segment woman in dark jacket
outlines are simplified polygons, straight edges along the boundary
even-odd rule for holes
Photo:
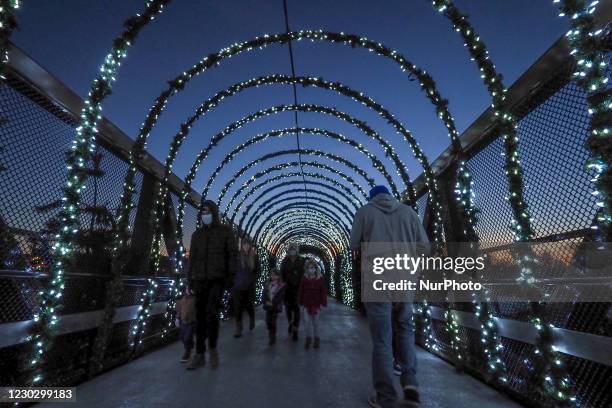
[[[242,318],[243,312],[246,311],[249,317],[249,329],[253,330],[255,326],[255,314],[254,310],[255,292],[256,285],[260,272],[258,258],[252,245],[250,240],[245,236],[242,240],[240,253],[238,259],[237,271],[234,280],[232,291],[236,324],[236,329],[235,338],[241,337],[243,329]]]
[[[294,341],[298,341],[298,334],[300,322],[300,311],[298,301],[298,294],[300,282],[304,271],[304,262],[303,258],[299,256],[299,248],[296,244],[292,244],[288,247],[287,256],[282,260],[280,271],[282,279],[286,286],[285,299],[286,312],[288,321],[288,330]]]

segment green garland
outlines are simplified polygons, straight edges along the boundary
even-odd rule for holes
[[[259,237],[259,233],[262,226],[273,219],[281,213],[291,210],[306,208],[325,215],[336,223],[336,227],[340,234],[338,239],[348,245],[348,240],[347,238],[350,234],[350,225],[345,224],[337,215],[325,207],[321,206],[315,206],[310,203],[306,207],[306,203],[302,202],[294,202],[285,205],[277,209],[276,213],[268,214],[256,228],[252,236],[257,241]]]
[[[341,223],[329,216],[318,208],[308,208],[304,207],[295,209],[293,213],[284,214],[279,210],[278,216],[269,223],[262,223],[257,228],[253,236],[260,244],[269,247],[270,243],[267,241],[272,238],[267,236],[273,232],[275,227],[280,224],[282,228],[285,221],[292,216],[298,217],[299,216],[310,217],[309,223],[316,227],[320,227],[321,231],[325,231],[331,234],[334,230],[333,236],[340,237],[339,240],[348,246],[348,241],[345,234],[346,230],[342,228]]]
[[[518,240],[531,239],[531,229],[529,217],[522,216],[526,213],[526,206],[519,205],[523,202],[522,181],[518,161],[517,144],[518,139],[514,127],[514,119],[504,105],[506,90],[503,85],[502,76],[498,73],[489,57],[487,48],[469,22],[466,16],[461,13],[450,0],[433,0],[431,5],[451,21],[455,30],[461,35],[472,58],[478,66],[483,80],[492,99],[492,106],[497,117],[497,122],[503,137],[506,150],[505,158],[512,158],[516,156],[516,160],[506,160],[506,174],[509,180],[510,192],[510,202],[514,215],[514,232],[528,231],[528,235],[516,235]],[[476,315],[481,325],[481,343],[483,351],[487,358],[487,368],[497,383],[504,385],[508,382],[507,372],[502,353],[503,348],[498,333],[497,323],[489,306],[479,302],[474,302]],[[459,177],[467,177],[464,183],[473,183],[466,168],[465,160],[459,159]],[[471,194],[464,196],[469,192],[460,190],[459,185],[455,193],[464,195],[461,199],[462,203],[467,200],[472,200]],[[468,241],[474,242],[478,240],[474,223],[468,237]],[[450,337],[456,339],[457,327],[453,321],[447,326],[452,333]],[[520,186],[517,190],[512,186]],[[472,205],[473,211],[478,211]],[[517,220],[522,220],[520,224]]]
[[[607,58],[610,48],[610,39],[606,38],[605,31],[596,27],[593,15],[598,1],[570,0],[564,0],[560,7],[563,15],[570,16],[571,28],[566,35],[572,54],[577,62],[576,70],[573,75],[577,83],[586,92],[590,125],[590,134],[586,144],[592,155],[586,164],[586,169],[594,174],[592,181],[596,187],[592,193],[597,199],[597,208],[596,223],[592,228],[596,230],[602,242],[612,242],[612,169],[612,89],[608,83],[609,79],[606,72]]]
[[[297,154],[298,152],[303,155],[311,155],[321,158],[325,158],[344,165],[363,178],[369,186],[374,187],[374,180],[363,170],[351,162],[335,154],[326,152],[321,150],[311,149],[288,149],[267,154],[252,161],[237,171],[223,187],[217,200],[217,205],[219,205],[228,191],[239,178],[251,168],[258,165],[263,162],[282,156]]]
[[[382,162],[359,143],[338,133],[323,129],[315,128],[289,128],[285,129],[275,130],[257,135],[238,145],[229,153],[225,157],[222,162],[213,172],[206,187],[207,192],[209,187],[225,165],[230,163],[238,154],[244,151],[249,147],[255,144],[265,141],[270,138],[281,137],[287,135],[293,135],[297,132],[305,135],[309,134],[323,136],[343,143],[354,148],[369,159],[373,168],[377,170],[386,179],[390,186],[394,195],[399,199],[400,194],[395,183]]]
[[[111,52],[107,55],[98,75],[93,82],[84,107],[81,112],[80,125],[77,129],[77,137],[67,155],[67,181],[64,187],[64,194],[60,216],[60,228],[54,247],[55,254],[49,283],[45,289],[39,292],[38,311],[34,315],[34,324],[29,340],[34,350],[29,362],[29,368],[34,373],[30,384],[37,385],[43,384],[42,362],[51,346],[55,327],[58,321],[57,314],[61,307],[61,298],[65,287],[64,276],[65,265],[73,255],[75,237],[79,230],[78,215],[80,211],[80,196],[88,176],[85,168],[95,149],[95,139],[101,117],[102,105],[107,96],[111,94],[113,83],[122,60],[126,57],[128,48],[133,44],[139,33],[163,8],[171,0],[151,0],[146,3],[145,10],[140,14],[129,19],[124,23],[125,31],[114,40]],[[99,353],[104,350],[95,349],[94,354]]]
[[[249,203],[244,210],[238,224],[238,228],[241,229],[252,207],[266,195],[280,188],[288,187],[298,185],[302,185],[317,186],[325,190],[329,190],[331,192],[337,194],[332,198],[336,200],[346,199],[342,191],[325,183],[308,180],[304,179],[305,180],[295,180],[278,183],[262,192]],[[359,209],[358,201],[348,201],[352,205],[355,212]],[[323,176],[323,180],[329,179]],[[319,191],[321,190],[316,190],[310,189],[314,191]],[[253,218],[255,214],[250,217]]]
[[[274,206],[290,200],[304,200],[304,196],[303,193],[312,193],[314,198],[316,198],[316,204],[312,203],[307,204],[310,206],[321,206],[321,204],[326,204],[331,210],[335,210],[338,214],[342,215],[347,221],[346,226],[350,229],[353,217],[349,209],[343,204],[337,201],[331,201],[324,198],[318,197],[318,195],[334,200],[335,200],[335,197],[329,194],[312,189],[291,189],[280,193],[263,202],[261,206],[257,209],[253,215],[249,220],[245,228],[247,235],[251,235],[251,231],[258,218],[255,216],[260,216],[273,209]],[[298,196],[283,196],[291,193],[302,193]]]
[[[354,198],[355,202],[362,204],[367,200],[367,195],[363,188],[352,179],[342,172],[334,168],[323,163],[309,162],[303,162],[303,167],[313,167],[319,169],[328,171],[338,176],[343,180],[352,185],[360,194],[364,201],[359,200],[355,194],[342,184],[338,182],[337,186],[343,189],[350,196]],[[236,199],[254,182],[264,176],[277,171],[281,171],[285,169],[300,166],[300,162],[289,162],[270,167],[263,171],[257,173],[243,184],[232,196],[225,208],[224,214],[226,216]],[[253,193],[263,186],[272,182],[286,178],[299,176],[301,178],[302,172],[293,172],[291,173],[284,173],[267,179],[247,192],[234,209],[230,218],[232,222],[243,204]],[[317,173],[305,173],[306,176],[317,178],[327,179],[327,177]]]
[[[300,239],[304,238],[306,240],[311,238],[311,242],[317,241],[329,251],[331,257],[339,253],[337,248],[330,247],[326,244],[330,237],[315,228],[307,226],[299,226],[289,230],[285,230],[279,233],[278,237],[274,240],[271,240],[270,248],[273,253],[278,253],[282,251],[282,247],[289,241],[295,238]]]
[[[13,11],[19,9],[19,0],[0,0],[0,82],[5,80],[5,66],[9,61],[8,51],[9,47],[9,40],[14,30],[18,29],[18,24]]]
[[[234,44],[204,58],[168,82],[169,87],[157,97],[154,105],[150,109],[144,122],[129,157],[130,166],[124,184],[124,191],[122,195],[122,214],[120,218],[124,220],[130,215],[125,210],[130,205],[133,192],[136,169],[133,160],[142,156],[146,145],[146,141],[159,117],[163,112],[170,97],[184,90],[187,83],[194,77],[209,69],[217,66],[224,60],[241,53],[263,48],[272,44],[282,44],[303,39],[308,39],[312,41],[324,41],[343,44],[353,47],[360,47],[392,60],[398,64],[403,71],[418,78],[423,91],[435,107],[438,115],[448,130],[451,140],[458,138],[458,133],[454,125],[454,121],[447,108],[448,102],[441,97],[431,76],[417,67],[396,51],[363,37],[341,33],[334,33],[322,31],[305,30],[297,32],[292,32],[260,37],[241,43]],[[429,197],[434,206],[435,230],[435,240],[441,242],[443,235],[441,217],[437,194],[433,192]],[[436,182],[433,172],[425,172],[428,186],[431,190],[436,188]],[[419,162],[427,159],[423,156],[418,156]],[[117,240],[119,244],[126,240]]]

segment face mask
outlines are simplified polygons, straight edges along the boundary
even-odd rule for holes
[[[308,268],[308,272],[310,275],[314,275],[316,272],[316,268]]]
[[[292,249],[288,251],[289,255],[291,256],[295,256],[297,254],[296,250]]]
[[[212,222],[212,214],[203,214],[202,219],[203,223],[206,225],[210,225]]]

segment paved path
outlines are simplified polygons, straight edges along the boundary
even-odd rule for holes
[[[258,309],[257,328],[252,332],[248,332],[240,339],[233,339],[233,322],[222,323],[219,347],[221,363],[217,371],[206,367],[187,372],[179,361],[183,345],[176,343],[146,355],[128,364],[121,366],[77,387],[77,404],[40,404],[36,406],[53,408],[66,407],[172,408],[177,407],[229,408],[280,407],[301,408],[344,407],[351,408],[368,407],[366,400],[371,390],[370,352],[371,343],[366,320],[353,310],[332,301],[321,318],[322,341],[320,350],[304,350],[302,337],[299,343],[293,343],[286,338],[287,325],[284,316],[279,316],[279,340],[274,347],[268,346],[262,310]],[[473,407],[518,407],[515,403],[467,374],[457,374],[450,365],[418,347],[418,377],[424,407],[450,407],[454,408]]]

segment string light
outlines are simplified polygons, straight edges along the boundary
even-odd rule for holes
[[[400,199],[400,194],[391,176],[387,171],[382,162],[359,143],[338,133],[323,129],[315,128],[286,128],[288,129],[275,130],[257,135],[240,144],[227,154],[221,164],[212,172],[205,190],[205,195],[208,191],[209,187],[213,182],[225,165],[229,163],[240,153],[244,151],[249,147],[272,138],[295,134],[297,132],[304,135],[318,135],[339,141],[354,148],[367,157],[372,162],[372,167],[383,175],[389,184],[396,197]]]
[[[53,333],[58,321],[57,312],[61,305],[61,300],[65,286],[64,276],[65,266],[73,255],[75,237],[79,230],[80,195],[86,187],[87,173],[86,165],[95,149],[95,141],[101,116],[103,102],[112,91],[112,86],[122,61],[126,57],[128,49],[135,41],[139,33],[170,0],[152,0],[145,3],[145,8],[143,12],[127,20],[124,24],[125,29],[121,36],[115,39],[110,53],[106,56],[97,76],[92,84],[80,116],[80,124],[76,130],[76,138],[73,142],[66,161],[67,179],[62,200],[62,208],[58,219],[60,227],[53,247],[54,256],[48,284],[44,290],[39,291],[32,335],[28,336],[33,349],[33,356],[30,360],[29,368],[33,371],[31,385],[41,385],[44,380],[41,366],[47,352],[51,346]],[[114,313],[114,308],[107,304],[104,317],[107,318],[108,313]],[[97,356],[104,353],[104,347],[98,347],[94,350]]]
[[[598,29],[595,22],[594,14],[599,1],[571,0],[565,0],[561,2],[557,0],[555,3],[560,3],[561,15],[570,17],[571,27],[566,36],[569,45],[576,62],[573,78],[580,87],[585,91],[590,125],[590,134],[585,146],[590,150],[591,156],[586,164],[586,169],[593,174],[592,180],[595,188],[592,193],[596,198],[596,210],[595,223],[591,228],[596,232],[601,242],[612,242],[612,202],[612,180],[610,168],[612,160],[612,154],[609,147],[612,143],[612,120],[610,119],[612,110],[612,88],[608,85],[609,78],[606,70],[609,52],[609,29]]]
[[[317,205],[321,203],[327,204],[345,217],[348,221],[348,225],[351,225],[354,213],[335,196],[319,190],[306,188],[307,189],[301,188],[297,189],[288,189],[265,200],[262,203],[248,220],[244,228],[247,234],[249,234],[254,222],[263,214],[279,203],[294,199],[304,199],[303,194],[299,196],[288,196],[288,194],[295,193],[312,193]],[[279,201],[274,201],[280,198],[283,199]],[[326,198],[316,197],[321,196]]]
[[[13,31],[18,28],[17,20],[14,15],[14,11],[18,9],[20,5],[19,0],[0,0],[0,80],[3,81],[6,79],[5,72],[6,66],[9,61],[8,48],[9,50],[9,39]]]
[[[222,189],[217,200],[217,205],[219,205],[227,192],[240,177],[253,167],[258,165],[263,162],[282,156],[297,154],[299,152],[305,156],[315,156],[321,158],[325,158],[338,163],[342,164],[350,169],[363,178],[369,186],[374,186],[374,180],[363,170],[351,162],[335,154],[315,149],[290,149],[286,150],[281,150],[267,154],[258,158],[253,160],[235,173],[232,176]],[[210,177],[207,187],[211,184],[210,180],[214,180]],[[204,193],[202,196],[205,197]]]
[[[240,230],[252,207],[266,195],[274,191],[282,188],[305,184],[311,186],[317,186],[335,193],[335,197],[328,193],[329,197],[335,200],[346,199],[344,196],[342,191],[325,183],[308,180],[293,180],[285,182],[277,183],[272,187],[265,190],[248,204],[242,214],[242,216],[238,224]],[[360,206],[359,200],[352,201],[348,200],[353,207],[356,212]],[[292,189],[286,191],[297,191],[297,189]],[[310,189],[310,191],[317,191],[319,190]],[[254,213],[251,218],[255,217]],[[230,222],[234,222],[232,218]],[[254,189],[250,191],[256,190]]]
[[[341,171],[324,163],[310,162],[302,162],[303,167],[311,167],[316,169],[329,171],[340,178],[348,184],[351,184],[360,194],[363,200],[359,200],[354,193],[341,183],[338,183],[338,187],[343,188],[349,196],[353,197],[356,202],[363,204],[367,201],[367,195],[363,188],[351,178]],[[288,168],[297,167],[301,166],[299,162],[289,162],[270,167],[263,171],[257,173],[240,186],[240,187],[233,195],[226,206],[224,213],[227,215],[235,200],[255,181],[274,172],[282,171]],[[247,192],[237,205],[233,212],[231,219],[233,221],[239,209],[252,194],[264,185],[271,183],[275,181],[297,176],[301,177],[302,172],[295,172],[291,173],[284,173],[267,179]],[[305,173],[306,176],[318,178],[328,178],[318,173]]]

